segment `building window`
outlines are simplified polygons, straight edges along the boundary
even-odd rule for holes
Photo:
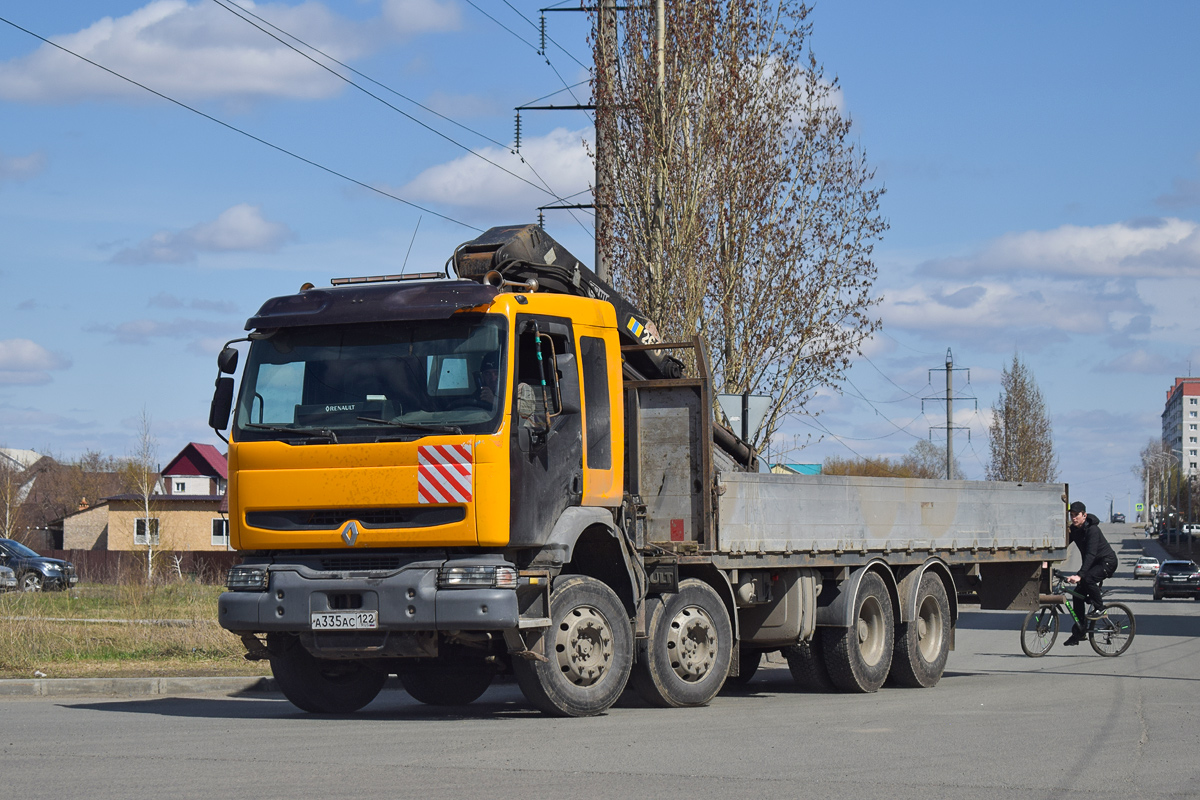
[[[1190,468],[1194,470],[1195,469],[1197,468],[1197,462],[1190,462]]]
[[[134,541],[135,545],[159,544],[159,520],[156,518],[136,518],[135,522]],[[147,541],[147,523],[149,521],[150,541]]]
[[[1189,399],[1189,404],[1192,405],[1197,405],[1198,400],[1194,397],[1190,398]]]
[[[182,481],[175,481],[175,492],[179,493],[185,491],[185,483]]]
[[[1188,429],[1193,431],[1197,430],[1197,424],[1190,424]]]
[[[1197,411],[1190,411],[1189,414],[1189,418],[1195,418],[1199,415]]]
[[[1197,443],[1197,437],[1192,436],[1194,437],[1189,437],[1189,443]]]
[[[1197,454],[1197,450],[1193,449],[1189,451],[1189,455],[1192,456],[1196,456]]]
[[[223,518],[214,518],[212,521],[212,527],[211,544],[214,546],[227,547],[229,543],[229,535],[228,520]]]

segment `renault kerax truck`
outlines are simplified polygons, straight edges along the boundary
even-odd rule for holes
[[[766,653],[782,652],[797,683],[829,691],[874,692],[884,684],[926,688],[938,683],[953,645],[960,603],[990,609],[1031,608],[1045,589],[1045,564],[1065,558],[1065,485],[770,474],[744,438],[717,421],[704,341],[661,342],[654,323],[535,224],[495,228],[456,249],[442,273],[343,279],[267,300],[246,325],[247,335],[222,349],[209,423],[229,435],[229,535],[243,562],[231,570],[219,604],[219,624],[242,638],[250,659],[268,659],[281,692],[299,708],[312,713],[350,713],[372,701],[392,674],[420,702],[437,705],[470,704],[501,674],[511,674],[530,703],[549,715],[584,716],[605,712],[628,687],[657,707],[707,704],[727,681],[747,681]],[[245,353],[239,387],[233,376]]]

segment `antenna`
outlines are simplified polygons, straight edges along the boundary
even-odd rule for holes
[[[410,254],[420,224],[423,217],[419,217],[413,233],[412,238],[401,269],[401,275],[404,275],[408,258]]]

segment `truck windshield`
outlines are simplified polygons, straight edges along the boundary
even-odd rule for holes
[[[503,413],[506,327],[504,318],[475,315],[456,315],[449,319],[285,328],[251,345],[242,383],[235,421],[235,436],[239,441],[282,440],[294,443],[337,443],[414,438],[440,433],[490,433],[497,430]]]

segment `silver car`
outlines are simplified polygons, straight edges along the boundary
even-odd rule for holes
[[[10,568],[6,566],[0,566],[0,593],[11,591],[17,590],[17,579],[14,571]]]
[[[1142,556],[1135,564],[1133,574],[1135,580],[1140,577],[1148,577],[1152,578],[1156,576],[1159,570],[1159,561],[1154,557]]]

